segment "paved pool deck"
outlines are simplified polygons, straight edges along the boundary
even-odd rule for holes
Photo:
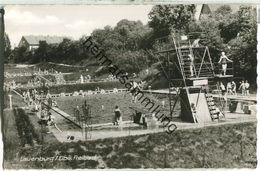
[[[141,135],[157,133],[161,132],[165,132],[166,137],[171,135],[166,133],[167,128],[158,127],[150,128],[144,128],[134,123],[125,122],[124,124],[118,126],[114,126],[111,124],[104,124],[103,129],[94,129],[91,131],[85,132],[81,129],[76,127],[61,116],[56,113],[53,113],[56,119],[57,125],[62,131],[57,130],[54,126],[50,127],[50,131],[54,134],[58,141],[62,142],[83,141],[91,141],[100,139],[121,137]],[[197,123],[190,123],[178,121],[172,122],[177,126],[177,130],[192,129],[196,129],[205,127],[216,126],[231,124],[235,124],[251,122],[257,122],[256,115],[231,113],[227,113],[226,118],[219,121],[208,123],[199,124]],[[75,140],[68,140],[67,137],[70,136],[74,136]]]

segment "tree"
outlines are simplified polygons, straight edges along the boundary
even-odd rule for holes
[[[48,58],[47,54],[48,52],[48,43],[47,45],[46,41],[41,41],[39,42],[39,46],[35,51],[34,57],[33,59],[33,63],[40,62],[46,62]]]
[[[220,14],[218,15],[224,16],[228,15],[232,13],[232,9],[231,9],[230,5],[224,5],[220,7],[215,11],[215,14]]]
[[[170,30],[179,30],[177,31],[185,30],[189,24],[193,19],[193,18],[195,11],[195,5],[157,5],[153,7],[151,11],[148,15],[150,20],[149,22],[149,26],[153,29],[155,38],[166,36],[172,31]]]
[[[14,63],[27,63],[30,59],[31,61],[32,56],[32,52],[26,50],[28,49],[24,46],[20,46],[22,47],[17,47],[12,51],[12,55],[13,57]]]
[[[253,8],[249,6],[241,6],[238,12],[236,13],[238,14],[237,21],[239,24],[237,37],[233,39],[228,43],[231,48],[231,55],[235,62],[235,68],[237,76],[241,76],[245,77],[250,81],[254,83],[256,83],[256,77],[257,71],[256,73],[257,63],[257,32],[256,13],[256,9]]]
[[[5,49],[4,47],[5,51],[4,50],[5,61],[3,62],[8,63],[6,62],[10,61],[11,49],[11,45],[10,40],[8,34],[5,33],[4,38],[5,42],[4,40],[4,45]]]

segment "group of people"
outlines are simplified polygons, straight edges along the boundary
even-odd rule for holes
[[[57,71],[52,68],[47,70],[48,69],[41,70],[39,67],[38,72],[33,73],[39,75],[47,75],[52,74],[56,74],[59,72]]]
[[[91,81],[91,76],[89,74],[86,76],[80,75],[80,83],[87,83]]]
[[[147,128],[148,126],[148,119],[147,114],[143,113],[139,111],[135,110],[135,112],[133,116],[132,114],[133,118],[133,122],[140,125],[143,125],[144,128]],[[115,106],[115,110],[114,111],[115,115],[114,116],[113,123],[114,125],[118,125],[122,123],[122,113],[118,106]],[[158,121],[156,117],[155,118],[155,114],[152,114],[152,118],[153,118],[150,123],[149,126],[154,127],[158,127]]]
[[[14,73],[4,72],[4,77],[6,78],[21,77],[26,76],[41,75],[57,74],[59,72],[54,70],[54,69],[45,70],[47,69],[43,70],[42,71],[39,67],[38,71],[30,72],[22,71],[24,72],[20,71],[19,73]]]
[[[250,85],[247,80],[245,81],[243,80],[240,84],[239,90],[240,89],[243,97],[244,96],[249,96],[250,94],[249,89]]]
[[[4,72],[4,77],[7,78],[19,77],[24,76],[31,76],[34,75],[30,72],[26,72],[14,73]]]
[[[51,113],[49,110],[49,107],[43,105],[42,101],[44,100],[44,103],[49,105],[50,106],[57,106],[57,102],[54,100],[52,98],[48,91],[47,95],[46,93],[45,99],[42,99],[41,96],[43,96],[43,91],[39,92],[36,89],[30,90],[25,91],[22,93],[24,101],[28,104],[27,105],[32,107],[32,111],[38,113],[40,118],[38,122],[39,124],[47,126],[51,126],[53,125],[60,131],[55,122],[55,118]]]
[[[25,91],[22,93],[24,101],[25,103],[26,101],[27,105],[33,105],[33,103],[37,103],[37,105],[39,101],[39,97],[40,95],[36,89],[31,90],[30,92],[29,88],[27,91]],[[37,106],[36,108],[38,109]]]
[[[40,120],[38,122],[39,124],[47,126],[53,126],[53,125],[57,127],[55,122],[55,118],[47,108],[43,108],[41,111],[40,116]],[[49,132],[48,132],[46,133],[51,133]]]
[[[234,62],[228,58],[225,54],[225,52],[222,52],[219,60],[218,63],[222,65],[222,75],[225,76],[226,76],[227,70],[227,63],[230,62]],[[189,66],[190,73],[190,77],[194,77],[195,66],[194,63],[194,56],[190,54],[188,54]]]
[[[62,73],[58,73],[54,75],[56,83],[57,84],[62,84],[66,83],[66,82]]]
[[[39,80],[41,79],[39,79],[36,77],[32,79],[27,82],[27,86],[30,87],[38,86],[42,86],[42,82]]]
[[[224,95],[227,93],[229,95],[237,95],[237,86],[235,82],[236,81],[231,81],[233,82],[228,82],[226,86],[221,82],[220,84],[220,88],[223,96]],[[238,89],[239,90],[241,90],[241,95],[244,96],[249,96],[250,94],[249,89],[250,85],[248,81],[246,80],[247,81],[242,80],[240,83],[240,85]]]
[[[4,89],[8,91],[9,91],[18,87],[19,87],[19,83],[18,85],[13,79],[12,81],[6,82],[4,84]]]

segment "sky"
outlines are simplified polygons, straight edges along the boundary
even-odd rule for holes
[[[89,35],[94,29],[103,28],[108,25],[114,26],[122,19],[135,20],[135,21],[139,20],[145,24],[148,22],[148,14],[152,8],[152,5],[76,5],[72,6],[60,5],[43,5],[39,6],[27,5],[13,5],[11,6],[5,6],[5,30],[9,37],[11,42],[12,47],[17,46],[22,36],[27,35],[45,35],[68,36],[77,39],[84,35]]]

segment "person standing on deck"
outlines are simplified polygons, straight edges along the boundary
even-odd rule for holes
[[[120,110],[118,106],[115,106],[115,111],[114,109],[115,115],[114,125],[119,125],[119,121],[121,120],[122,115]]]
[[[83,84],[84,83],[84,79],[82,75],[80,75],[80,83]]]
[[[227,94],[229,95],[233,95],[232,89],[232,85],[231,82],[228,82],[227,85]]]
[[[246,89],[244,80],[243,80],[240,85],[239,90],[241,90],[242,96],[245,96],[246,94]]]
[[[225,52],[222,52],[220,58],[219,62],[217,63],[220,63],[222,66],[222,70],[224,77],[226,75],[227,67],[227,62],[229,61],[230,62],[234,62],[232,60],[228,59],[228,58],[225,54]]]
[[[190,64],[189,63],[190,71],[191,75],[189,76],[193,77],[194,75],[193,69],[194,65],[194,58],[191,54],[187,55],[189,56],[189,60]]]
[[[221,82],[220,84],[220,88],[223,96],[225,95],[226,90],[225,85]]]
[[[133,88],[132,89],[131,93],[132,95],[132,102],[136,103],[136,99],[137,99],[135,92],[136,94],[136,88],[140,89],[138,85],[135,81],[132,81],[131,83]],[[134,90],[134,91],[133,92],[133,90]]]
[[[250,95],[249,90],[250,85],[246,79],[245,84],[245,95],[249,96]]]
[[[235,95],[237,95],[236,90],[236,84],[233,80],[231,84],[232,88],[232,93]]]

